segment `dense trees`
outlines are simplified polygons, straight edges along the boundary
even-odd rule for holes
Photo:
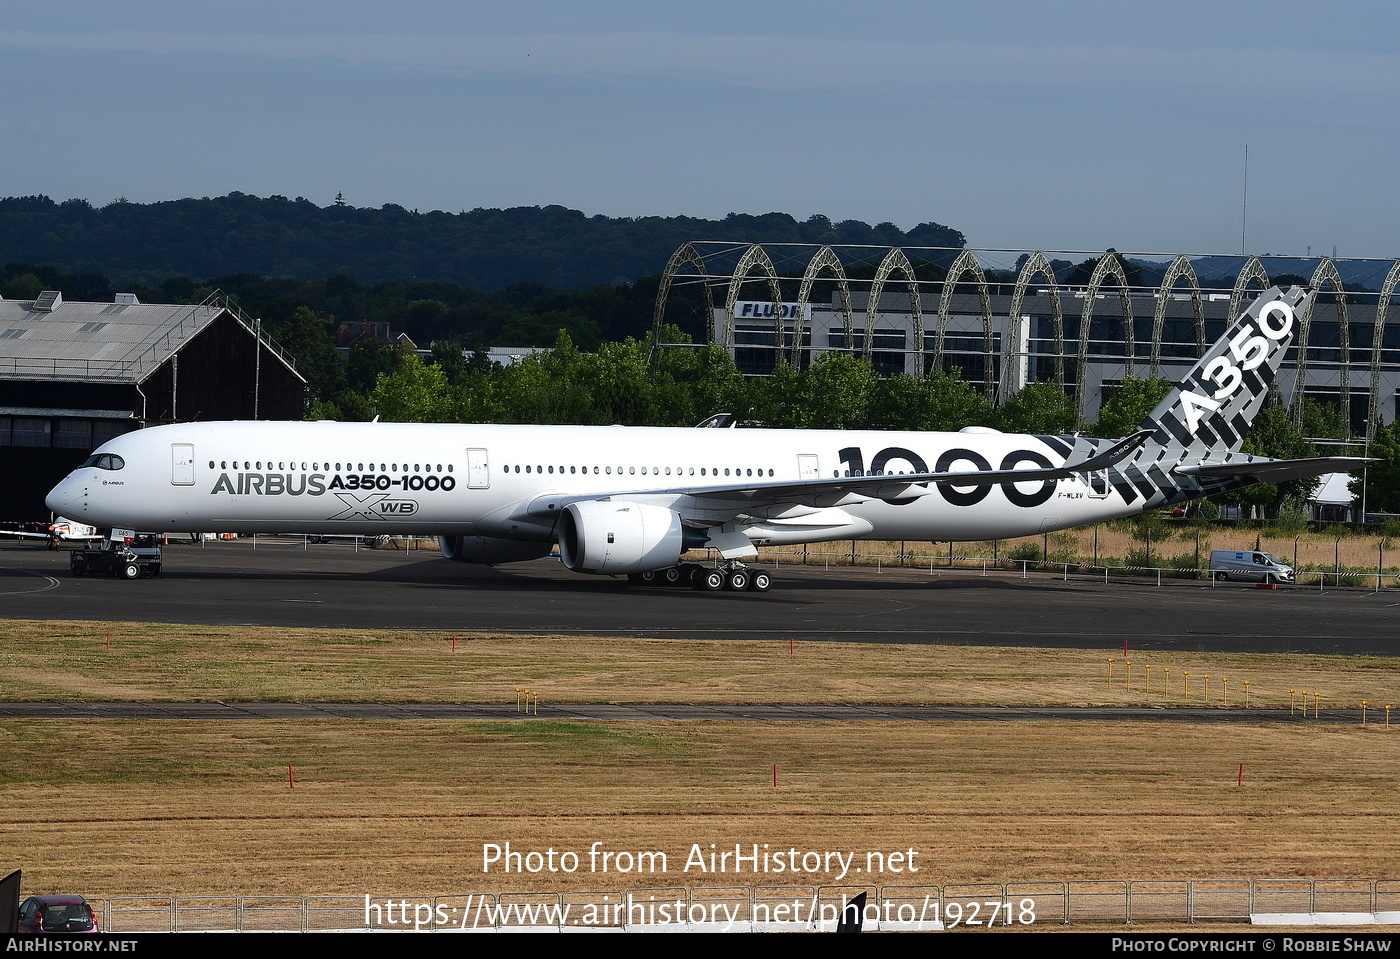
[[[1302,417],[1304,425],[1300,427],[1293,411],[1282,406],[1276,392],[1256,417],[1243,446],[1243,452],[1280,459],[1306,458],[1322,455],[1310,438],[1325,437],[1340,438],[1344,436],[1345,427],[1334,407],[1305,397]],[[1300,503],[1310,495],[1320,482],[1317,476],[1277,484],[1259,483],[1222,498],[1224,502],[1264,509],[1272,514],[1287,502]]]
[[[1171,389],[1173,384],[1161,377],[1142,379],[1130,375],[1111,391],[1100,407],[1098,423],[1091,429],[1091,435],[1104,438],[1114,438],[1131,434],[1155,408]]]
[[[867,408],[866,426],[876,429],[904,429],[942,431],[956,430],[968,426],[990,426],[996,421],[996,413],[982,393],[952,372],[944,372],[919,380],[903,375],[878,381]]]
[[[906,232],[891,223],[833,222],[820,214],[800,222],[785,213],[732,214],[719,221],[688,217],[593,217],[559,206],[421,213],[393,204],[359,209],[342,199],[322,208],[304,198],[258,197],[235,192],[222,197],[139,204],[119,200],[98,208],[81,198],[57,203],[45,196],[0,198],[0,262],[19,260],[57,263],[73,274],[87,271],[140,276],[153,283],[172,273],[207,278],[245,272],[306,281],[343,272],[366,282],[385,280],[451,283],[492,292],[522,281],[578,289],[661,272],[671,254],[685,241],[712,237],[748,242],[865,243],[962,247],[963,234],[934,222],[921,223]]]
[[[1351,491],[1360,503],[1362,496],[1362,478],[1365,480],[1365,507],[1368,512],[1400,513],[1400,423],[1392,423],[1378,429],[1366,452],[1368,456],[1380,460],[1368,467],[1363,477],[1359,477],[1351,483]]]
[[[365,391],[349,390],[315,407],[316,416],[363,420],[378,415],[384,420],[690,426],[717,412],[729,412],[744,421],[782,428],[920,430],[956,430],[966,426],[991,426],[1014,432],[1065,433],[1075,428],[1071,399],[1051,384],[1032,384],[997,410],[971,385],[948,372],[920,380],[905,376],[880,379],[864,359],[837,353],[822,353],[807,370],[780,365],[770,377],[743,378],[728,353],[712,345],[664,348],[655,371],[649,368],[650,343],[633,338],[603,344],[595,353],[581,351],[565,331],[558,332],[554,346],[505,367],[462,357],[458,350],[436,350],[429,361],[406,349],[395,351],[357,346],[365,355],[389,364]],[[1109,437],[1132,431],[1145,414],[1119,413],[1130,421],[1127,430],[1110,430],[1106,421],[1096,432]],[[1133,395],[1140,407],[1148,401],[1129,388],[1117,404],[1126,409]],[[684,342],[683,334],[671,328],[662,332],[665,342]],[[370,366],[366,359],[350,376],[352,385]]]
[[[1050,382],[1031,383],[1006,401],[998,412],[998,426],[1009,431],[1048,435],[1057,435],[1071,432],[1076,427],[1077,415],[1073,401],[1062,389]]]

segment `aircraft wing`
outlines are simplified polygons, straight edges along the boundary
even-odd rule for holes
[[[1191,476],[1221,478],[1245,477],[1255,482],[1275,483],[1334,472],[1356,472],[1372,462],[1377,462],[1376,458],[1350,457],[1316,457],[1290,460],[1264,459],[1222,464],[1205,464],[1194,466],[1178,466],[1173,470],[1177,474]]]
[[[12,536],[20,538],[39,539],[55,542],[81,542],[102,540],[102,536],[94,531],[89,533],[73,533],[73,524],[64,517],[59,517],[43,531],[28,530],[0,529],[0,536]],[[89,530],[91,527],[79,526],[79,529]],[[36,527],[42,524],[29,524]]]
[[[734,485],[690,488],[683,491],[700,499],[755,500],[765,502],[793,502],[805,505],[828,506],[833,496],[857,495],[868,498],[897,499],[925,495],[932,491],[932,484],[968,487],[1065,479],[1081,474],[1103,470],[1127,457],[1153,435],[1153,431],[1145,429],[1122,439],[1106,449],[1059,467],[980,471],[961,471],[853,476],[745,486]]]
[[[936,485],[968,487],[1065,479],[1081,474],[1103,470],[1129,456],[1153,435],[1153,430],[1143,430],[1122,439],[1107,448],[1059,467],[980,471],[957,471],[851,476],[765,483],[740,483],[674,487],[634,492],[618,492],[617,497],[633,500],[655,497],[689,497],[706,512],[789,505],[823,508],[845,505],[865,499],[900,500],[928,495]],[[595,495],[546,495],[532,502],[526,511],[533,515],[549,515],[574,501],[601,498]]]

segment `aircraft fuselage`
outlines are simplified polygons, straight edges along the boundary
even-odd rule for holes
[[[850,476],[1059,467],[1075,440],[978,430],[953,433],[359,423],[223,422],[164,426],[125,434],[100,448],[121,457],[122,468],[80,467],[55,488],[48,503],[64,515],[100,528],[182,531],[475,535],[539,541],[553,538],[560,510],[570,501],[608,497],[676,509],[690,520],[703,521],[716,504],[695,496],[696,491],[758,487]],[[1138,512],[1102,474],[1076,474],[1073,478],[975,486],[933,485],[922,495],[885,500],[867,495],[831,494],[829,503],[754,505],[736,521],[758,545],[854,538],[956,540],[1001,538],[1066,528]]]

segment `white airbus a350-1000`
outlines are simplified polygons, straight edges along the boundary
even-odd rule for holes
[[[542,557],[557,543],[570,570],[714,588],[767,590],[772,577],[743,563],[761,546],[852,539],[911,540],[986,540],[1046,532],[1122,517],[1247,485],[1359,468],[1364,460],[1341,457],[1275,461],[1238,452],[1249,425],[1264,402],[1310,293],[1269,289],[1241,316],[1131,436],[1120,439],[1010,434],[979,427],[950,433],[247,421],[169,425],[126,433],[103,445],[51,492],[46,502],[55,512],[101,529],[368,534],[388,532],[438,535],[443,553],[453,560],[494,564]],[[710,546],[720,557],[711,564],[679,564],[683,552]]]

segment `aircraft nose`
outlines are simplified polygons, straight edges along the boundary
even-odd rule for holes
[[[85,483],[75,473],[68,476],[53,488],[47,496],[45,502],[48,508],[57,515],[78,518],[82,517],[86,510]]]

